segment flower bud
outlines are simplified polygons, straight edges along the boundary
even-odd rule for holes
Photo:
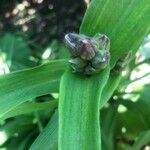
[[[99,70],[100,69],[104,69],[107,65],[109,61],[110,57],[109,52],[107,51],[101,50],[97,52],[95,56],[91,61],[92,65],[94,68]]]
[[[69,61],[74,72],[77,72],[82,73],[86,75],[91,75],[98,72],[106,67],[109,62],[110,56],[109,51],[110,47],[110,43],[109,38],[105,35],[99,34],[99,33],[94,36],[95,37],[90,37],[83,35],[79,35],[74,33],[70,33],[65,36],[65,42],[70,51],[71,57]]]
[[[95,41],[92,40],[92,38],[82,35],[74,34],[75,33],[70,33],[65,36],[65,41],[66,45],[69,49],[72,56],[78,56],[85,60],[89,60],[93,58],[95,55],[95,53],[98,48],[98,46]]]

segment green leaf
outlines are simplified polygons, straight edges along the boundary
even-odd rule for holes
[[[53,100],[49,102],[38,103],[34,102],[26,102],[19,105],[14,108],[6,113],[6,115],[5,113],[1,119],[2,120],[4,120],[8,118],[13,117],[24,114],[28,114],[30,113],[39,111],[48,109],[51,110],[52,110],[57,107],[58,103],[58,101],[57,100]]]
[[[108,110],[101,113],[101,127],[102,143],[102,148],[105,147],[105,150],[114,150],[114,142],[115,142],[114,138],[116,123],[117,110],[116,108],[118,107],[114,106],[116,107],[110,107]]]
[[[12,73],[2,76],[0,76],[0,117],[1,117],[6,113],[18,105],[26,101],[36,97],[39,96],[50,93],[55,92],[57,92],[59,88],[58,89],[59,80],[67,65],[67,62],[64,60],[58,60],[56,61],[52,61],[49,63],[30,69]]]
[[[31,142],[32,138],[34,134],[34,132],[32,132],[29,134],[24,138],[23,139],[21,142],[16,142],[19,143],[17,150],[23,150],[27,149],[28,143]]]
[[[129,127],[128,132],[130,133],[135,132],[136,134],[141,131],[146,130],[150,127],[149,120],[150,109],[150,105],[148,105],[143,101],[140,99],[136,102],[133,102],[129,100],[124,101],[124,100],[121,101],[121,105],[122,103],[127,109],[127,111],[121,114],[120,115],[121,122],[124,122],[124,125],[125,123],[128,129]],[[134,123],[136,126],[133,126]],[[137,123],[138,125],[136,125]]]
[[[31,146],[29,150],[39,150],[37,149],[44,150],[57,150],[58,144],[58,114],[56,111],[52,118],[47,125],[43,131],[37,138]]]
[[[111,97],[113,94],[115,90],[120,82],[121,78],[121,75],[119,74],[110,74],[109,78],[102,92],[102,93],[100,101],[100,109],[104,106]]]
[[[9,68],[11,71],[14,70],[24,69],[30,66],[35,66],[35,62],[31,61],[29,58],[31,55],[31,51],[27,44],[27,43],[21,36],[17,36],[10,33],[6,33],[5,35],[0,38],[0,51],[5,54],[6,58],[6,62],[9,67]]]
[[[31,118],[27,117],[29,118],[25,117],[21,117],[23,118],[18,118],[14,120],[11,120],[2,126],[0,127],[0,131],[2,131],[6,134],[7,138],[14,137],[14,134],[18,133],[16,134],[20,135],[24,133],[28,133],[27,132],[36,128],[36,124],[33,123],[33,118],[29,117]]]
[[[133,145],[132,150],[141,150],[142,146],[143,146],[149,143],[150,145],[150,130],[148,130],[143,132],[142,132],[137,139]]]
[[[111,67],[113,67],[116,61],[121,57],[131,50],[136,51],[138,47],[139,47],[145,36],[150,30],[150,22],[149,15],[150,9],[149,0],[96,0],[92,0],[89,7],[86,12],[84,19],[80,28],[80,33],[90,35],[94,35],[98,32],[105,34],[110,38],[111,46],[110,53],[111,51]]]
[[[72,71],[68,70],[63,76],[61,80],[60,89],[59,111],[59,149],[62,150],[100,150],[101,145],[100,142],[100,136],[99,115],[99,101],[102,90],[108,78],[110,69],[109,70],[109,66],[104,70],[101,73],[88,77],[77,74],[73,74]]]
[[[116,105],[119,105],[118,109],[117,119],[117,123],[115,129],[117,131],[115,135],[113,136],[118,137],[116,136],[120,137],[121,135],[121,137],[132,141],[140,135],[138,134],[144,131],[149,130],[150,126],[149,121],[149,114],[150,114],[149,110],[149,105],[145,105],[140,98],[135,102],[133,102],[129,100],[118,100],[114,103],[119,103]],[[125,130],[126,131],[121,134],[120,135],[119,131],[122,131],[123,127]],[[122,111],[118,111],[121,110],[119,107],[123,107],[125,109]],[[110,109],[109,107],[108,109]]]

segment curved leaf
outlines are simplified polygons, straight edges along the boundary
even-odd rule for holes
[[[132,150],[140,150],[142,147],[143,146],[149,143],[150,143],[150,130],[148,130],[146,131],[141,133],[133,145]]]
[[[116,61],[121,57],[127,53],[128,51],[133,50],[135,51],[139,47],[145,36],[150,30],[150,18],[149,14],[150,10],[149,0],[96,0],[92,0],[88,9],[86,13],[80,29],[80,33],[90,35],[94,35],[98,32],[105,34],[110,38],[111,46],[110,53],[111,51],[111,67],[113,67]]]
[[[5,113],[1,119],[2,120],[4,120],[8,118],[13,117],[24,114],[28,114],[30,113],[39,111],[47,109],[52,110],[58,106],[58,102],[57,100],[53,100],[49,102],[38,103],[34,102],[26,102],[19,105],[14,108],[6,113]]]
[[[43,131],[37,138],[31,146],[29,150],[39,150],[37,149],[42,150],[57,150],[58,144],[58,113],[56,112],[53,116],[52,118],[47,125]]]
[[[13,108],[22,103],[30,99],[49,93],[58,91],[58,88],[59,80],[67,65],[67,62],[64,60],[55,60],[57,61],[52,61],[49,63],[30,69],[12,73],[2,76],[0,76],[0,117]]]

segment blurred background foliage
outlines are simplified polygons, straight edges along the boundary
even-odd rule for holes
[[[12,71],[24,68],[30,66],[34,66],[41,63],[42,59],[42,54],[46,51],[46,53],[43,57],[48,57],[52,53],[51,59],[57,58],[64,57],[66,51],[61,50],[59,49],[63,49],[63,38],[65,33],[72,32],[78,32],[79,27],[81,23],[86,7],[86,3],[82,0],[73,1],[63,0],[62,1],[56,0],[18,0],[6,1],[2,0],[0,3],[0,41],[1,45],[0,50],[2,52],[7,53],[7,56],[3,56],[10,66],[10,68]]]
[[[68,53],[63,43],[63,38],[66,33],[71,32],[78,32],[84,13],[88,4],[87,0],[29,0],[15,0],[7,1],[1,0],[0,3],[0,75],[2,75],[14,71],[36,66],[47,62],[54,59],[64,58],[68,57]],[[150,35],[148,35],[143,42],[134,58],[122,72],[122,81],[110,100],[101,110],[102,143],[103,150],[131,150],[129,149],[138,150],[143,149],[147,150],[150,149]],[[57,109],[57,105],[58,93],[50,93],[52,94],[45,95],[35,98],[33,103],[29,102],[20,107],[31,110],[30,113],[7,118],[7,119],[0,120],[0,149],[3,150],[7,149],[10,150],[27,150],[46,125],[56,109]],[[47,105],[40,105],[39,111],[34,110],[36,105],[47,102]],[[53,107],[47,107],[49,102],[54,101]],[[30,109],[29,107],[28,103],[30,104]]]

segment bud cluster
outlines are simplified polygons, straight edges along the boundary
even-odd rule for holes
[[[99,33],[94,36],[95,37],[90,37],[83,35],[79,35],[74,33],[70,33],[66,35],[65,36],[65,42],[67,47],[69,48],[71,56],[69,62],[70,62],[74,72],[77,72],[82,73],[86,75],[91,75],[98,72],[106,67],[109,61],[110,57],[109,51],[110,47],[110,43],[109,38],[105,35],[99,34]]]

